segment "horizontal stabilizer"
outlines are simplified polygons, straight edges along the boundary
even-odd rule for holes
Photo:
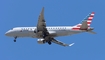
[[[96,34],[96,32],[92,31],[87,31],[92,34]]]

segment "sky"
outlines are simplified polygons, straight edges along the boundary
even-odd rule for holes
[[[0,60],[105,60],[105,32],[105,26],[104,28],[105,20],[105,0],[0,0],[0,39]],[[95,16],[92,22],[91,27],[94,27],[94,31],[98,33],[97,34],[83,33],[72,35],[71,36],[57,37],[56,39],[69,44],[74,42],[75,44],[71,47],[64,47],[53,43],[52,45],[44,44],[41,45],[37,43],[37,39],[35,38],[17,38],[17,42],[15,43],[13,42],[14,38],[5,36],[5,32],[15,27],[27,27],[36,26],[38,18],[39,15],[42,8],[43,6],[45,9],[45,18],[47,26],[72,26],[77,24],[81,22],[89,13],[94,12],[95,12]]]

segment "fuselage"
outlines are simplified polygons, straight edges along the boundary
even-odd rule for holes
[[[43,37],[38,37],[36,33],[34,32],[38,29],[35,27],[16,27],[10,30],[5,33],[6,35],[12,37],[17,37],[15,36],[20,37],[30,37],[37,38],[41,38]],[[75,34],[82,32],[84,31],[78,30],[72,30],[72,26],[48,26],[50,27],[46,27],[48,31],[52,37],[65,36]]]

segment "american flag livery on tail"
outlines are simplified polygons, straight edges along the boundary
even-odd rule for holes
[[[72,30],[88,30],[90,27],[90,25],[94,16],[95,13],[93,12],[89,14],[82,22],[83,23],[76,24],[78,25],[73,26]]]

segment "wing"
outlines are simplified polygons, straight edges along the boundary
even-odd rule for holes
[[[42,34],[46,33],[47,36],[49,33],[46,27],[46,22],[44,18],[44,7],[43,7],[41,12],[39,16],[37,27],[37,32],[45,32],[40,34],[44,35]]]
[[[60,41],[53,39],[52,42],[63,46],[70,46],[74,45],[74,43],[70,44],[66,44]]]
[[[37,34],[39,35],[48,35],[49,36],[50,35],[46,27],[46,22],[44,18],[44,7],[43,7],[41,12],[39,16],[37,27]],[[51,42],[64,46],[71,46],[75,43],[73,43],[69,45],[59,41],[54,39],[54,38],[51,37],[52,40],[51,41]],[[51,38],[47,39],[48,40],[50,40],[50,39]],[[43,36],[41,36],[41,37],[42,37]]]

